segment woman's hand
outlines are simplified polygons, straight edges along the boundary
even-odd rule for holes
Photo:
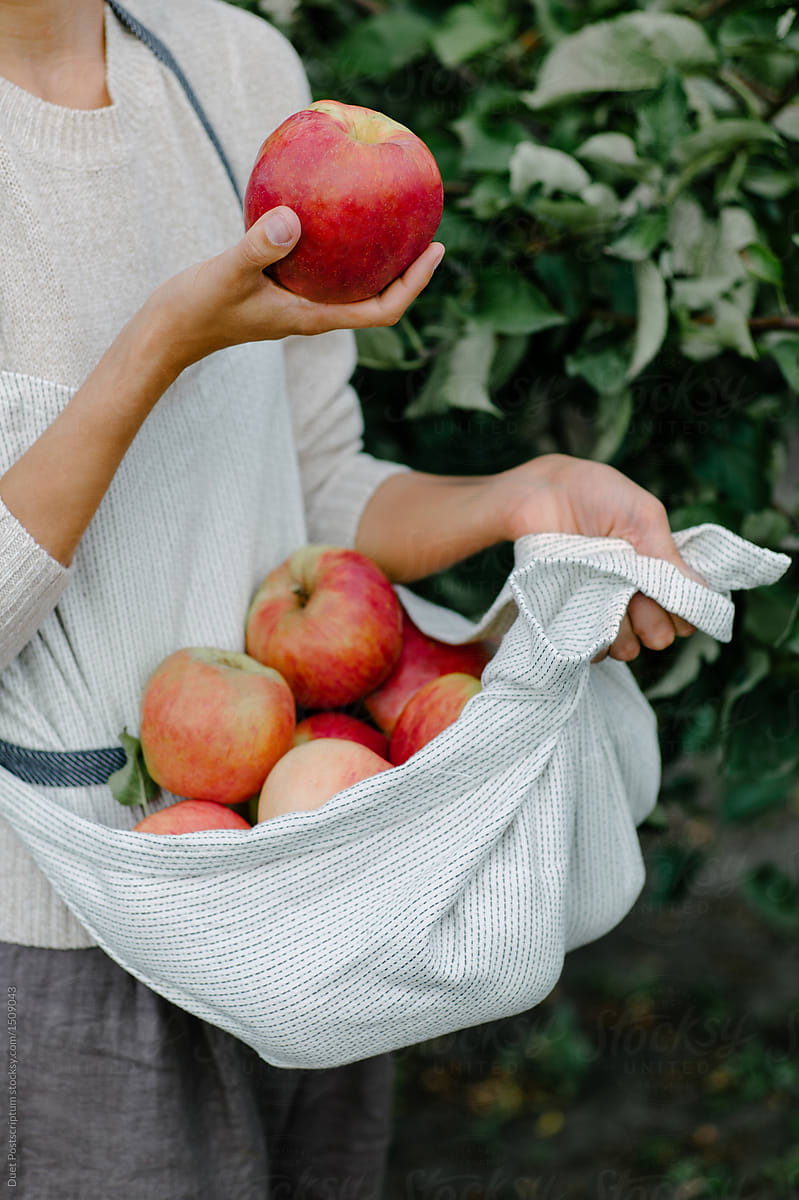
[[[529,533],[558,532],[626,539],[641,554],[666,560],[690,578],[707,587],[706,581],[685,563],[675,545],[664,505],[654,496],[609,465],[553,453],[527,462],[495,477],[501,493],[508,537],[512,540]],[[599,661],[607,655],[626,662],[637,657],[642,644],[652,649],[665,649],[677,636],[684,637],[694,632],[696,628],[675,614],[669,613],[650,598],[638,592],[632,597],[615,642],[592,661]]]
[[[409,267],[378,296],[354,303],[332,304],[311,302],[285,289],[264,275],[264,269],[287,255],[301,236],[298,214],[284,205],[264,213],[238,243],[216,256],[194,265],[167,280],[151,297],[169,334],[179,370],[219,349],[249,341],[280,339],[290,335],[312,335],[333,330],[394,325],[429,281],[445,250],[441,243],[432,243]]]

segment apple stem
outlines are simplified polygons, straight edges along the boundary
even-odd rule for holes
[[[302,606],[306,604],[310,597],[308,592],[299,584],[292,588],[292,593],[300,599]]]

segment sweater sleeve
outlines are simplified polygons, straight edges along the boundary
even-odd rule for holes
[[[32,637],[47,615],[52,611],[73,575],[73,566],[68,568],[53,558],[37,542],[0,499],[0,574],[2,581],[0,592],[0,669],[6,667]]]
[[[363,419],[357,394],[348,382],[356,362],[355,339],[350,331],[336,331],[311,337],[292,337],[285,340],[286,381],[298,454],[309,540],[353,547],[360,517],[371,495],[384,480],[396,473],[411,470],[407,465],[380,460],[363,451]]]

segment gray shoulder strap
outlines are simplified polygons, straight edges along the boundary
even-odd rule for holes
[[[108,5],[125,27],[145,44],[166,67],[172,71],[184,91],[189,102],[209,137],[219,157],[231,183],[240,206],[242,206],[242,199],[232,169],[214,129],[203,107],[177,61],[167,46],[116,0],[107,0]]]

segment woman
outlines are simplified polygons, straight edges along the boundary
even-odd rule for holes
[[[409,583],[494,543],[542,529],[617,536],[691,574],[675,548],[662,504],[612,469],[552,454],[489,478],[438,477],[379,462],[363,452],[358,401],[347,382],[355,364],[351,328],[394,323],[429,280],[444,250],[433,243],[383,295],[354,305],[314,305],[280,289],[261,273],[290,250],[301,233],[297,215],[281,205],[241,236],[240,192],[260,144],[273,127],[311,98],[298,58],[266,22],[216,0],[134,0],[132,13],[100,0],[0,0],[0,401],[0,565],[0,725],[5,768],[52,788],[59,802],[92,819],[127,828],[134,823],[77,751],[112,748],[122,727],[137,728],[140,687],[154,665],[181,644],[240,647],[246,602],[267,571],[305,540],[351,545],[374,558],[394,580]],[[163,1001],[107,958],[65,906],[8,827],[0,822],[0,974],[16,998],[19,1117],[13,1155],[20,1196],[110,1200],[380,1195],[390,1124],[391,1074],[387,1055],[324,1072],[272,1068],[238,1041]],[[628,660],[644,645],[661,648],[692,628],[638,593],[609,653]],[[180,72],[201,98],[199,115]],[[42,751],[52,775],[36,777]]]

